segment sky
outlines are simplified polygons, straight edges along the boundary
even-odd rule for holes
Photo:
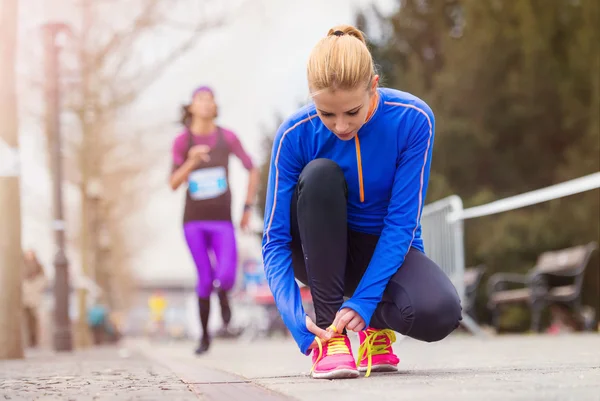
[[[140,280],[159,282],[165,280],[185,281],[194,280],[195,272],[182,232],[181,219],[184,201],[184,188],[172,193],[166,181],[171,162],[170,153],[171,142],[181,129],[176,123],[181,105],[188,102],[194,86],[209,85],[214,88],[219,109],[219,124],[234,131],[256,164],[261,161],[262,125],[275,128],[275,114],[289,115],[302,103],[308,102],[305,66],[308,55],[315,43],[334,25],[354,22],[354,11],[375,3],[384,13],[395,8],[395,0],[307,0],[295,2],[276,0],[248,0],[227,25],[201,37],[192,49],[172,64],[168,70],[144,92],[142,96],[121,118],[120,126],[135,129],[141,125],[163,127],[165,132],[153,133],[156,147],[165,149],[148,173],[149,179],[164,177],[165,187],[148,191],[144,209],[140,209],[128,234],[140,239],[143,245],[131,262]],[[23,247],[36,249],[49,274],[55,250],[51,228],[52,221],[51,186],[46,164],[42,127],[39,114],[31,111],[41,107],[30,82],[20,82],[20,101],[23,231]],[[65,11],[55,8],[33,7],[45,4],[42,0],[24,0],[21,10],[21,58],[29,60],[39,57],[39,51],[31,45],[32,37],[38,24],[46,18],[62,19]],[[239,161],[231,158],[231,179],[234,221],[239,221],[246,192],[247,176]],[[260,239],[256,236],[238,233],[238,246],[241,254],[260,258]],[[66,199],[68,229],[73,230],[76,219],[77,193],[73,188],[67,188]],[[78,267],[77,252],[71,243],[68,252],[75,271]],[[253,229],[262,230],[262,216],[254,216]],[[19,66],[22,77],[33,67],[23,64]]]

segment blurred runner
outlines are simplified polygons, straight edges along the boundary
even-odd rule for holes
[[[231,310],[227,293],[233,288],[236,278],[237,254],[235,231],[231,215],[231,194],[229,180],[229,154],[235,154],[250,173],[245,205],[240,225],[243,230],[247,230],[250,220],[252,203],[255,197],[259,176],[259,172],[233,132],[216,125],[215,120],[218,112],[212,89],[204,85],[193,92],[191,104],[184,106],[182,121],[185,130],[175,138],[172,149],[173,165],[170,185],[174,191],[183,183],[188,183],[183,221],[186,240],[197,269],[198,278],[197,291],[202,334],[196,353],[201,354],[207,351],[210,345],[210,336],[208,330],[211,292],[216,289],[221,307],[223,326],[219,334],[220,336],[236,335],[230,331]],[[210,250],[214,253],[214,261],[209,254]]]

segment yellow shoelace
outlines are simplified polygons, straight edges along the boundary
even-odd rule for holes
[[[350,354],[350,351],[345,341],[346,336],[339,334],[335,334],[327,343],[327,348],[326,353],[327,354],[323,355],[323,341],[319,337],[315,337],[319,348],[319,353],[317,358],[311,369],[311,373],[315,368],[317,363],[325,356],[331,355],[346,354]],[[329,327],[332,328],[335,333],[337,333],[337,329],[333,325]]]
[[[358,355],[357,366],[366,356],[368,360],[367,372],[364,377],[369,377],[372,365],[372,356],[387,354],[392,343],[396,342],[396,335],[392,330],[388,329],[382,330],[367,330],[367,336],[364,342],[360,345]],[[391,340],[388,346],[387,340]]]

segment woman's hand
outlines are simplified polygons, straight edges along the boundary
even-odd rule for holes
[[[240,224],[241,229],[245,232],[248,231],[249,226],[252,213],[250,209],[245,209],[243,213],[242,218]]]
[[[345,327],[348,330],[357,332],[363,330],[366,326],[365,322],[359,314],[355,311],[349,308],[344,308],[337,312],[333,325],[338,333],[342,333]]]
[[[330,340],[333,334],[332,332],[320,328],[309,318],[311,317],[306,316],[306,326],[308,330],[321,340],[322,343],[325,343]],[[308,349],[319,348],[318,343],[316,339],[315,339]]]
[[[188,158],[193,160],[198,163],[202,161],[207,162],[210,160],[209,151],[210,151],[210,147],[206,145],[196,145],[192,147],[191,147],[189,151],[188,152]]]

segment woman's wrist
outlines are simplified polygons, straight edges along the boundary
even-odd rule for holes
[[[196,168],[198,163],[196,160],[189,158],[184,162],[184,164],[185,168],[188,173],[192,171]]]

